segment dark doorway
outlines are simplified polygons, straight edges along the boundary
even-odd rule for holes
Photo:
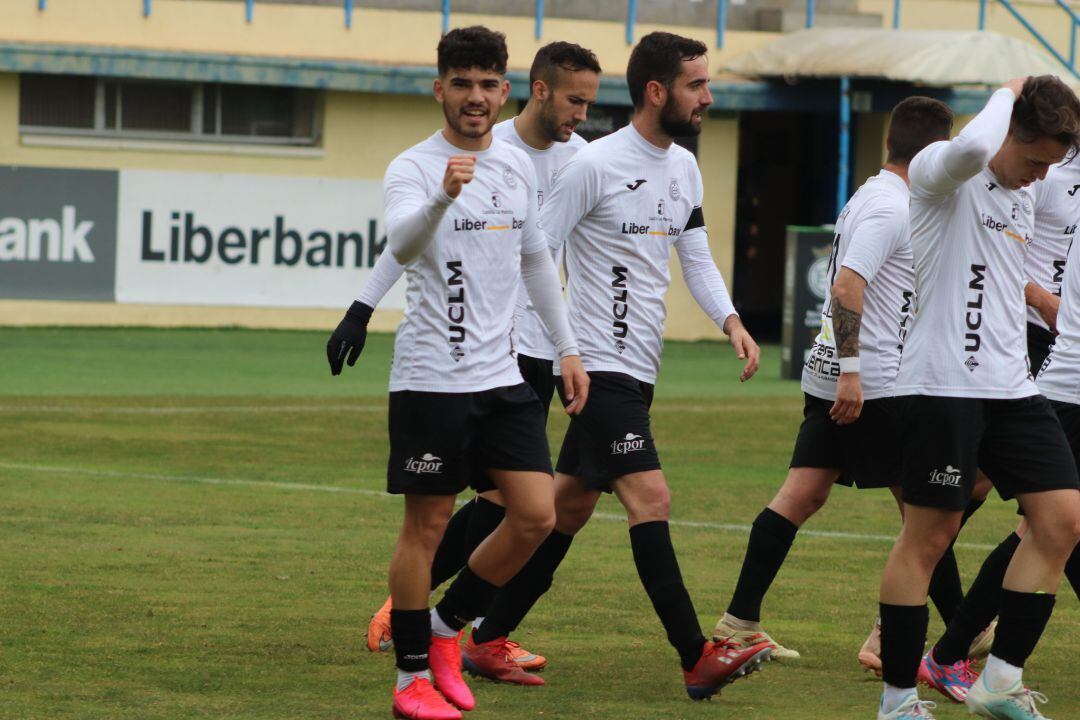
[[[747,327],[759,341],[775,342],[780,340],[783,294],[786,226],[791,225],[815,225],[835,222],[836,136],[836,115],[777,112],[744,112],[740,114],[739,160],[736,207],[733,299]]]

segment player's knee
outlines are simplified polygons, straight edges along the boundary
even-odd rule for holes
[[[556,515],[555,530],[565,535],[576,535],[588,522],[592,514],[594,505],[574,504],[567,504],[559,507]]]
[[[524,513],[507,513],[506,520],[515,534],[523,541],[538,544],[551,533],[555,526],[556,520],[555,510],[552,508],[534,509]]]
[[[670,517],[671,495],[667,485],[663,484],[639,489],[632,494],[622,498],[626,506],[629,520],[632,524],[651,521],[667,521]]]

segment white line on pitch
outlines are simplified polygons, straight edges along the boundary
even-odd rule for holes
[[[360,495],[390,499],[394,496],[384,492],[362,488],[282,482],[141,473],[101,470],[4,462],[0,462],[0,468],[25,471],[123,479],[137,479],[176,483],[190,483],[223,486],[245,486],[272,489]],[[858,541],[894,542],[895,536],[814,530],[799,531],[799,536]],[[752,527],[745,525],[671,519],[670,524],[674,526],[698,529],[707,529],[748,534]],[[626,516],[617,514],[597,512],[592,516],[600,520],[626,523]],[[979,550],[993,550],[995,545],[957,542],[955,546]]]
[[[22,412],[41,413],[100,414],[136,414],[157,415],[219,413],[286,413],[290,412],[305,413],[330,412],[386,412],[386,405],[305,404],[301,405],[231,406],[224,405],[188,406],[92,406],[66,405],[46,405],[24,406],[12,405],[0,406],[0,413],[15,413]]]

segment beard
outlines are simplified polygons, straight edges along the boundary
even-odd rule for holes
[[[699,135],[701,131],[701,127],[700,122],[696,124],[693,121],[693,115],[686,117],[679,117],[676,113],[674,106],[670,98],[661,111],[660,118],[660,125],[662,130],[670,137],[686,137]]]
[[[546,141],[553,142],[566,142],[570,137],[562,137],[562,127],[563,123],[560,123],[555,111],[554,103],[549,101],[542,104],[539,109],[540,130]]]
[[[485,123],[477,127],[467,127],[463,121],[463,114],[464,108],[452,109],[443,104],[442,108],[447,122],[453,131],[464,137],[472,139],[480,138],[487,134],[491,129],[494,124],[489,114],[484,116]]]

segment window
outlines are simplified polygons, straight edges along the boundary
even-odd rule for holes
[[[320,141],[319,122],[321,96],[318,91],[287,87],[136,80],[59,75],[23,74],[20,81],[20,127],[25,132],[72,134],[105,137],[296,145],[315,145]]]

